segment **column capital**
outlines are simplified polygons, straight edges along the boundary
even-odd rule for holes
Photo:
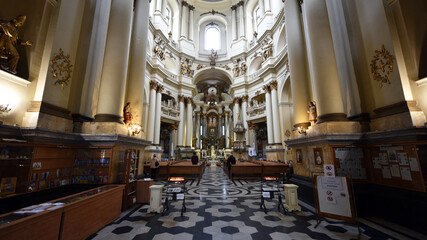
[[[243,6],[244,5],[244,1],[240,1],[235,5],[239,6]]]
[[[199,118],[201,114],[201,112],[199,111],[197,111],[196,114]]]
[[[273,80],[272,82],[271,80],[270,87],[272,91],[273,89],[277,91],[277,86],[278,84],[276,80]]]
[[[185,102],[185,96],[183,95],[178,95],[178,102]]]
[[[249,98],[248,95],[243,95],[245,96],[242,96],[241,100],[242,98],[242,102],[247,102]]]
[[[186,1],[182,1],[181,5],[182,3],[182,6],[188,6],[189,5]]]
[[[159,83],[156,90],[158,93],[162,93],[164,89],[164,86],[160,84]]]
[[[270,90],[270,86],[271,85],[267,84],[263,86],[263,90],[267,93],[270,93],[271,89]]]
[[[188,5],[188,7],[190,11],[194,11],[195,7],[192,5]]]
[[[157,83],[156,81],[151,80],[150,83],[150,90],[156,89],[158,84]]]
[[[233,5],[232,7],[231,5],[231,10],[234,11],[236,10],[237,6],[238,5]]]
[[[229,112],[226,112],[224,113],[226,118],[227,117],[229,116]]]
[[[179,123],[180,122],[175,122],[175,123],[171,125],[172,130],[175,131],[178,129]]]
[[[202,114],[202,116],[205,120],[207,118],[207,114]]]
[[[248,125],[251,130],[255,130],[256,126],[254,123],[250,122],[248,122]]]
[[[302,8],[303,0],[298,0],[298,3],[301,14],[302,12]]]
[[[218,117],[221,118],[224,116],[222,114],[218,114]]]

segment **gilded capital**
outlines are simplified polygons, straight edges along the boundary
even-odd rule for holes
[[[229,113],[230,112],[225,112],[225,117],[228,117]]]
[[[218,117],[221,118],[224,116],[222,114],[218,114]]]
[[[249,95],[245,95],[243,96],[242,97],[242,102],[247,102],[249,97],[247,96]]]
[[[271,89],[270,90],[270,85],[268,84],[269,85],[265,85],[264,84],[263,89],[267,94],[267,92],[270,93]]]
[[[185,102],[185,98],[184,95],[178,95],[178,102]]]
[[[158,84],[157,83],[156,81],[151,80],[150,83],[150,90],[156,89]]]
[[[164,89],[163,85],[159,84],[158,85],[156,90],[158,93],[162,93]]]
[[[277,91],[277,82],[278,81],[274,80],[270,83],[270,87],[272,91],[273,89]]]

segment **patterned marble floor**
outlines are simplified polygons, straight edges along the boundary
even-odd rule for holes
[[[300,202],[303,211],[285,214],[277,212],[277,199],[266,200],[267,214],[260,208],[260,181],[238,180],[230,181],[221,168],[207,168],[201,180],[191,180],[187,182],[186,201],[186,211],[181,217],[182,200],[172,201],[170,205],[170,209],[165,215],[147,212],[149,205],[138,205],[125,212],[116,220],[93,235],[88,239],[125,239],[184,240],[191,239],[198,240],[211,239],[215,240],[260,239],[264,240],[271,239],[285,240],[296,239],[358,239],[358,229],[355,225],[324,219],[316,229],[315,226],[317,222],[312,207]],[[417,238],[376,225],[364,219],[360,225],[361,233],[360,239],[417,239]]]

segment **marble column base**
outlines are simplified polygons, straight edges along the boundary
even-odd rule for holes
[[[130,136],[130,134],[129,130],[126,125],[120,123],[112,122],[84,122],[82,126],[82,132],[86,134],[119,134],[121,135]]]
[[[300,134],[297,129],[292,132],[292,137],[290,138],[299,138],[309,136],[315,136],[322,135],[330,133],[359,133],[363,131],[359,122],[347,121],[333,121],[331,122],[327,122],[319,123],[315,124],[308,129],[306,130],[306,134]]]

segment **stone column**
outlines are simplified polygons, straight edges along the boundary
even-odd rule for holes
[[[247,121],[247,108],[248,96],[246,95],[242,97],[242,117],[243,125],[246,130],[245,135],[246,145],[249,145],[249,129]]]
[[[146,56],[147,48],[146,50],[147,38],[148,30],[149,12],[149,2],[145,0],[137,0],[135,8],[134,20],[130,47],[131,51],[129,63],[129,73],[127,91],[126,102],[131,102],[132,108],[133,122],[142,125],[143,123],[142,115],[143,117],[143,107],[145,74]]]
[[[181,27],[181,37],[183,38],[187,38],[188,32],[188,3],[185,1],[183,1],[182,4],[182,10]]]
[[[233,126],[234,128],[239,118],[239,111],[240,105],[239,107],[240,98],[234,98],[233,115]],[[236,133],[233,133],[234,140],[236,140]]]
[[[259,4],[260,12],[261,18],[265,12],[264,1],[265,0],[259,0],[258,2]]]
[[[308,57],[310,69],[312,86],[314,98],[317,103],[318,123],[330,121],[347,121],[344,111],[336,62],[335,58],[332,38],[327,11],[326,1],[306,0],[303,7],[303,17],[305,24],[305,29],[306,41],[309,46]]]
[[[224,135],[225,139],[226,147],[228,149],[230,144],[229,143],[229,112],[225,112],[225,133]]]
[[[159,145],[160,141],[161,115],[161,104],[162,92],[164,88],[162,85],[158,85],[157,89],[157,93],[156,108],[155,113],[154,136],[154,144]]]
[[[221,137],[222,135],[222,119],[223,115],[222,114],[218,114],[218,134],[219,132],[218,136]]]
[[[236,5],[235,5],[231,7],[232,17],[232,40],[236,40],[237,38],[237,32],[236,15]]]
[[[172,124],[171,128],[170,145],[171,157],[174,157],[175,154],[174,153],[175,151],[177,130],[178,127],[176,123]]]
[[[162,15],[165,16],[166,16],[166,10],[167,4],[167,0],[161,0],[163,1],[162,4],[162,9],[161,7],[162,11]]]
[[[266,12],[271,12],[270,1],[271,0],[264,0],[265,13]]]
[[[186,131],[187,129],[186,136],[186,147],[192,147],[193,125],[193,121],[192,114],[193,110],[192,105],[193,103],[191,97],[187,98],[187,126]]]
[[[198,149],[200,148],[200,142],[201,138],[200,125],[201,125],[200,122],[201,118],[200,120],[200,113],[201,115],[200,111],[197,111],[196,114],[196,135],[197,141],[196,139],[196,144],[195,148]]]
[[[184,97],[183,95],[179,95],[178,97],[179,105],[179,117],[178,134],[177,147],[182,147],[183,145],[183,139],[184,121],[184,112],[185,108],[184,103]]]
[[[271,102],[272,112],[273,124],[274,140],[274,144],[281,145],[281,129],[279,115],[278,101],[277,90],[277,81],[273,80],[270,85],[271,91]]]
[[[308,104],[310,99],[309,94],[309,90],[307,70],[306,64],[307,60],[305,42],[303,29],[301,19],[301,14],[298,0],[286,0],[284,10],[285,10],[286,28],[288,52],[291,86],[292,94],[295,128],[302,124],[308,125],[308,116],[307,112]]]
[[[271,100],[271,96],[270,92],[271,90],[269,85],[265,85],[264,87],[266,104],[266,110],[267,128],[268,140],[268,144],[273,144],[274,142],[273,126],[272,113]]]
[[[189,28],[188,32],[189,30],[188,36],[189,40],[193,40],[194,38],[194,23],[193,25],[194,21],[194,11],[195,7],[191,5],[189,5]]]
[[[156,3],[155,7],[156,5],[155,12],[159,12],[159,14],[162,10],[162,6],[163,0],[156,0]]]
[[[206,137],[207,131],[207,115],[205,114],[202,115],[203,119],[203,125],[202,123],[203,127],[203,131],[202,133],[204,137]]]
[[[148,117],[149,115],[148,123],[147,136],[147,140],[152,142],[153,145],[154,143],[154,136],[155,120],[156,100],[156,95],[157,83],[154,81],[150,81],[150,100],[149,98],[150,103]]]
[[[133,11],[133,0],[113,0],[112,2],[108,29],[106,45],[102,73],[99,98],[98,100],[97,113],[95,116],[95,121],[102,122],[115,122],[122,123],[121,119],[122,111],[124,105],[125,89],[127,76],[129,53],[131,31]]]
[[[243,8],[244,3],[245,2],[241,1],[236,5],[238,6],[239,16],[239,37],[245,37],[244,25],[244,21]]]

